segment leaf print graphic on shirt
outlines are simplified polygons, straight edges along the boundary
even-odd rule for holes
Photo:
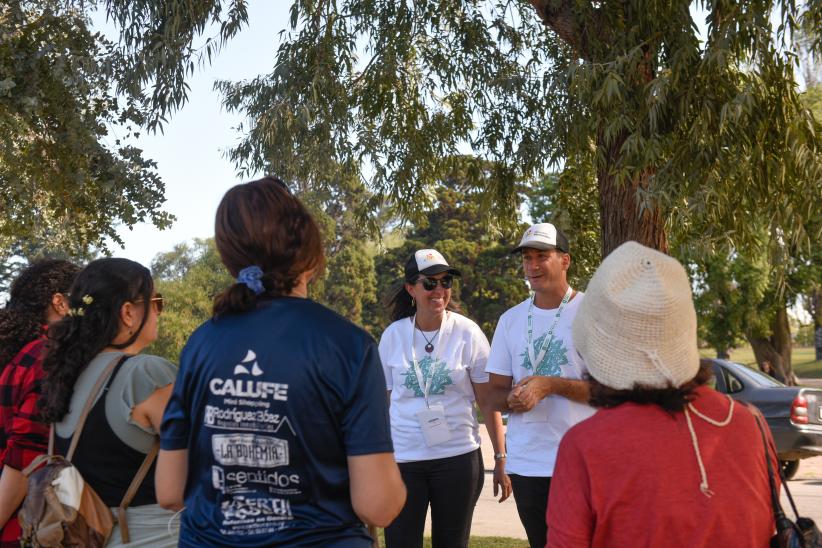
[[[525,369],[531,371],[533,375],[548,376],[562,376],[561,366],[568,364],[567,350],[562,339],[558,339],[554,338],[549,344],[544,356],[535,371],[532,365],[527,350],[524,350],[520,355],[523,359],[521,366]],[[547,333],[533,341],[534,353],[537,356]]]
[[[432,375],[430,383],[429,395],[440,395],[444,394],[446,385],[454,384],[448,371],[446,362],[441,360],[434,360],[431,356],[427,356],[418,361],[423,382],[427,382],[430,375]],[[415,397],[424,397],[423,389],[419,384],[417,377],[414,371],[414,365],[413,361],[409,361],[409,368],[404,374],[405,376],[404,387],[414,392]]]

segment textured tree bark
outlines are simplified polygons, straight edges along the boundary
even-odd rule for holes
[[[770,338],[746,336],[752,347],[756,359],[761,369],[764,361],[769,360],[777,374],[777,378],[788,385],[796,385],[796,377],[792,369],[792,343],[786,306],[782,306],[778,309],[771,326],[771,334]]]
[[[782,359],[782,365],[787,377],[794,378],[792,367],[792,344],[789,321],[786,307],[783,305],[778,308],[776,315],[771,327],[772,331],[771,340],[775,350],[779,353]]]
[[[774,372],[774,377],[787,385],[795,385],[793,375],[789,375],[784,371],[782,356],[773,346],[769,338],[758,337],[747,337],[749,343],[750,343],[760,370],[766,372],[762,365],[766,361],[770,362]]]
[[[814,323],[814,334],[815,360],[822,360],[822,291],[818,288],[814,288],[808,297],[810,304],[810,310]]]
[[[627,184],[619,184],[608,170],[612,166],[617,165],[621,148],[626,136],[619,136],[611,143],[607,143],[600,137],[597,144],[605,156],[604,164],[597,173],[600,198],[601,242],[603,258],[625,241],[632,240],[663,252],[668,253],[668,244],[662,213],[656,203],[651,202],[643,209],[638,199],[640,190],[649,190],[654,170],[649,169]],[[549,27],[583,59],[591,60],[592,50],[589,36],[595,36],[598,43],[607,43],[611,29],[603,27],[596,14],[584,29],[575,17],[572,0],[529,0],[545,25]],[[652,78],[653,71],[650,60],[641,66],[637,77],[646,82]]]
[[[604,167],[599,167],[597,173],[600,198],[600,215],[602,239],[602,258],[606,256],[622,243],[632,240],[665,253],[668,253],[668,243],[664,225],[664,218],[658,206],[652,201],[649,206],[641,210],[638,198],[640,189],[647,190],[653,173],[649,170],[643,173],[640,177],[621,185],[608,170],[615,160],[625,139],[621,138],[610,144],[598,143],[603,149],[606,159]]]

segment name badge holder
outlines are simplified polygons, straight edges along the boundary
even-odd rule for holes
[[[444,407],[441,403],[429,404],[429,394],[434,371],[429,371],[428,380],[424,379],[416,355],[414,343],[416,327],[416,316],[413,317],[411,345],[412,363],[418,384],[423,390],[423,395],[426,405],[426,409],[416,413],[426,445],[430,447],[447,442],[452,438],[452,434],[448,426],[445,415]],[[432,363],[434,366],[438,360],[443,344],[444,335],[441,324],[440,332],[439,347]]]
[[[544,357],[554,338],[554,332],[559,322],[563,309],[570,299],[573,289],[569,286],[565,294],[555,315],[555,320],[548,330],[538,351],[535,353],[532,342],[533,334],[533,326],[532,313],[534,302],[533,295],[529,306],[528,319],[528,331],[527,350],[528,356],[534,370],[535,371]],[[523,413],[523,421],[527,423],[542,422],[548,422],[548,417],[547,400],[542,400],[530,411]]]

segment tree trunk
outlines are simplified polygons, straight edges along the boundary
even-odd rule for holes
[[[792,344],[789,320],[788,319],[787,309],[784,305],[779,307],[771,327],[772,331],[771,340],[775,349],[780,355],[782,359],[782,365],[786,374],[793,379],[794,375],[792,368]]]
[[[641,208],[639,190],[648,190],[653,173],[649,170],[636,179],[621,185],[609,171],[609,167],[615,164],[624,140],[624,136],[607,145],[601,138],[597,146],[602,147],[606,160],[603,167],[598,168],[597,172],[600,200],[600,212],[603,258],[624,242],[631,240],[665,253],[669,251],[662,212],[653,200],[648,207]]]
[[[727,349],[717,349],[716,356],[717,354],[717,359],[727,360],[731,358]]]
[[[818,287],[813,289],[808,297],[809,301],[809,310],[813,319],[814,327],[814,336],[815,360],[822,360],[822,290]]]
[[[746,337],[752,348],[760,370],[769,374],[781,382],[787,385],[795,385],[792,375],[787,375],[784,369],[782,357],[780,353],[776,351],[770,339],[762,337]],[[773,372],[768,371],[762,366],[766,361],[770,362]]]
[[[782,305],[777,311],[771,326],[771,334],[770,338],[746,336],[754,352],[755,357],[760,369],[764,371],[763,364],[766,360],[771,363],[777,379],[791,386],[796,385],[796,378],[792,368],[792,344],[786,306]]]

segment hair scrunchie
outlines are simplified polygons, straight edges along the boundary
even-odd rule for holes
[[[237,283],[244,284],[257,295],[259,295],[265,291],[265,289],[261,279],[263,272],[261,268],[257,266],[251,266],[242,269],[239,273],[237,279]]]

